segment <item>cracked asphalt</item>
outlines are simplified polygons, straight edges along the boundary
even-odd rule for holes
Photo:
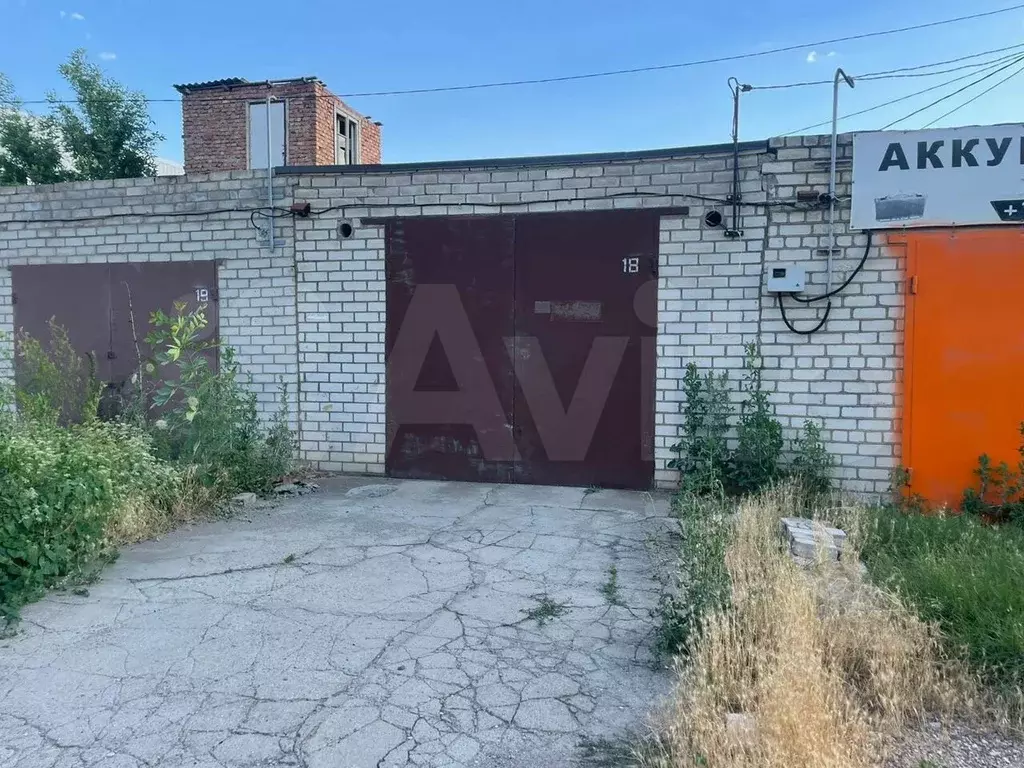
[[[564,488],[333,478],[321,492],[182,531],[127,549],[84,597],[58,592],[25,609],[21,633],[0,643],[0,765],[45,768],[173,766],[298,766],[344,768],[379,766],[566,766],[578,763],[582,746],[645,728],[646,716],[671,684],[651,653],[654,623],[649,613],[660,595],[658,539],[668,528],[666,499],[641,493]]]

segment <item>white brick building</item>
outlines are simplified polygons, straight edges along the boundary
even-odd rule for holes
[[[731,145],[622,154],[364,167],[282,168],[275,177],[275,204],[311,203],[309,218],[276,217],[276,246],[272,254],[250,223],[251,211],[266,204],[266,178],[251,172],[0,189],[0,331],[13,332],[11,266],[36,264],[216,260],[221,337],[236,349],[264,404],[273,405],[280,383],[288,387],[303,456],[324,468],[364,473],[384,473],[386,460],[387,220],[397,217],[470,216],[662,208],[658,241],[656,367],[654,386],[654,478],[662,486],[678,480],[666,465],[679,432],[682,376],[687,362],[739,376],[745,342],[760,341],[778,417],[792,429],[808,418],[820,420],[844,486],[853,491],[877,493],[886,489],[890,470],[899,462],[898,383],[901,375],[904,265],[899,249],[875,242],[863,271],[833,303],[828,323],[811,337],[795,334],[782,321],[775,297],[765,292],[765,272],[779,262],[803,264],[809,271],[808,295],[822,291],[828,245],[827,209],[813,200],[828,189],[829,137],[804,137],[741,145],[741,217],[736,238],[704,223],[705,211],[720,210],[731,227],[731,206],[720,202],[732,193]],[[867,236],[847,233],[848,203],[840,203],[834,281],[838,286],[861,258]],[[850,141],[842,136],[838,198],[850,199]],[[787,315],[798,328],[814,327],[823,309],[787,305]],[[337,228],[342,219],[353,223],[353,236],[342,239]]]

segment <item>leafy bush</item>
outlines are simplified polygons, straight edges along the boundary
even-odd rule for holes
[[[46,588],[76,576],[119,544],[158,535],[210,506],[217,497],[240,490],[263,492],[290,469],[293,443],[287,423],[286,392],[282,391],[282,409],[268,428],[260,423],[255,395],[244,388],[233,352],[201,339],[207,321],[202,309],[192,313],[177,304],[173,315],[153,314],[154,332],[146,339],[157,348],[155,359],[146,368],[157,380],[155,388],[143,381],[142,370],[133,378],[129,404],[133,419],[114,421],[97,420],[101,393],[92,370],[74,350],[64,329],[51,322],[51,341],[47,346],[25,335],[18,337],[17,384],[0,386],[0,613],[12,619],[24,603],[38,596]],[[153,424],[144,424],[147,401],[159,410]],[[209,364],[216,350],[222,352],[219,371]],[[10,412],[9,404],[17,403],[18,413]]]
[[[790,468],[791,473],[805,494],[815,496],[828,494],[832,489],[831,471],[834,463],[822,440],[820,427],[815,421],[807,419],[804,423],[794,442],[795,455]]]
[[[827,492],[831,486],[830,475],[832,461],[824,446],[818,426],[808,421],[794,443],[796,458],[791,468],[782,464],[784,442],[781,423],[774,417],[774,410],[763,382],[763,363],[758,345],[752,343],[745,346],[744,377],[741,387],[744,396],[736,424],[735,445],[729,448],[730,416],[732,412],[727,374],[701,373],[695,364],[688,363],[683,381],[685,401],[682,408],[683,420],[681,439],[670,449],[677,455],[667,466],[681,471],[679,504],[686,505],[689,498],[755,494],[775,483],[789,472],[800,476],[810,492]]]
[[[23,417],[44,424],[53,424],[87,420],[96,416],[101,388],[95,377],[95,357],[91,354],[84,360],[73,347],[64,328],[51,319],[48,324],[51,338],[48,347],[38,340],[24,333],[19,333],[16,339],[17,357],[17,380],[15,398],[19,412]]]
[[[728,418],[732,410],[728,391],[726,373],[716,375],[710,372],[701,375],[695,363],[689,363],[684,378],[683,434],[680,441],[670,448],[679,457],[670,461],[668,467],[681,470],[681,487],[684,492],[695,496],[720,495],[724,492],[729,466],[729,454],[727,440]]]
[[[966,513],[982,516],[993,522],[1014,522],[1024,525],[1024,423],[1019,428],[1022,440],[1019,450],[1021,458],[1014,468],[1004,461],[994,466],[991,459],[986,453],[980,456],[975,474],[978,478],[978,487],[964,491],[960,508]]]
[[[238,491],[268,492],[274,481],[290,470],[294,446],[287,423],[286,392],[282,392],[282,409],[269,427],[264,427],[259,418],[256,395],[242,385],[240,371],[232,349],[222,348],[219,368],[215,371],[209,362],[210,353],[218,343],[200,340],[207,321],[203,308],[188,313],[184,304],[177,304],[172,317],[157,311],[151,319],[154,330],[146,339],[157,351],[149,370],[160,375],[160,384],[153,397],[154,407],[166,409],[163,417],[156,421],[154,433],[160,455],[196,466],[202,483],[228,493]]]
[[[747,345],[744,363],[745,376],[741,387],[746,397],[741,406],[737,432],[737,445],[729,460],[729,475],[730,491],[737,494],[756,493],[778,479],[780,475],[780,459],[783,447],[782,426],[773,415],[773,410],[762,382],[763,365],[758,346],[752,343]]]
[[[123,425],[96,423],[65,428],[24,422],[0,433],[0,611],[12,617],[20,606],[65,577],[75,574],[101,554],[105,547],[107,527],[120,505],[128,503],[171,504],[177,493],[177,472],[152,456],[149,438],[137,429]]]
[[[922,617],[938,623],[954,648],[963,649],[968,659],[991,681],[1017,686],[1024,685],[1024,532],[1013,526],[994,527],[967,515],[952,516],[908,514],[889,508],[877,509],[862,548],[863,556],[873,580],[896,589],[912,602]]]

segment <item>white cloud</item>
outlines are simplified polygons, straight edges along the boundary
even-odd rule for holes
[[[827,57],[834,57],[837,55],[835,51],[829,51],[827,55]]]
[[[72,12],[70,15],[70,19],[78,21],[82,21],[86,18],[81,13],[77,12]]]
[[[112,52],[102,52],[98,54],[100,59],[106,61],[114,61],[117,57],[116,53]]]
[[[59,13],[61,19],[65,18],[67,15],[66,11],[62,10]]]
[[[807,63],[815,63],[818,58],[818,54],[816,51],[812,51],[807,54],[806,59]]]

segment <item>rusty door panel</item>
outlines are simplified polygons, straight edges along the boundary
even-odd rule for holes
[[[212,261],[166,262],[122,263],[110,265],[110,293],[111,297],[110,330],[113,354],[108,381],[119,383],[128,380],[138,369],[137,340],[140,354],[144,360],[152,356],[153,351],[144,340],[151,330],[150,315],[158,309],[170,314],[176,302],[185,302],[188,311],[194,311],[201,303],[206,306],[207,326],[202,335],[203,340],[216,340],[219,332],[218,304],[215,300],[217,283],[216,263]],[[216,355],[212,350],[209,355],[210,364],[216,366]],[[135,325],[134,334],[132,327],[133,316]]]
[[[125,384],[138,369],[139,354],[146,360],[152,353],[144,339],[151,329],[149,317],[158,308],[170,313],[175,301],[184,301],[191,310],[206,298],[208,323],[204,336],[215,340],[218,334],[218,318],[216,298],[216,263],[209,262],[180,262],[14,266],[11,270],[15,300],[15,326],[42,340],[49,340],[48,323],[51,317],[67,330],[72,346],[82,355],[95,353],[97,379],[108,384],[100,409],[113,414],[110,397],[123,398],[128,392]],[[217,364],[216,350],[210,350],[209,357],[212,366]],[[135,319],[134,334],[131,320]]]
[[[653,481],[653,396],[655,380],[653,343],[656,332],[656,276],[659,214],[647,211],[531,215],[517,218],[515,258],[516,333],[511,355],[515,361],[516,385],[514,424],[521,459],[516,465],[516,482],[648,489]]]
[[[422,218],[391,221],[387,228],[387,358],[386,401],[388,446],[386,472],[397,477],[506,482],[510,479],[515,456],[512,428],[513,394],[512,369],[502,340],[513,335],[513,218],[500,216],[469,218]]]
[[[401,219],[388,222],[387,409],[388,439],[387,472],[402,477],[647,488],[653,480],[653,450],[658,212],[649,211]]]
[[[47,344],[50,338],[49,322],[51,318],[66,330],[72,346],[82,355],[94,353],[96,361],[96,376],[104,381],[109,380],[111,343],[110,324],[110,281],[108,265],[48,265],[13,266],[11,270],[14,299],[14,326],[17,331],[22,331]]]

